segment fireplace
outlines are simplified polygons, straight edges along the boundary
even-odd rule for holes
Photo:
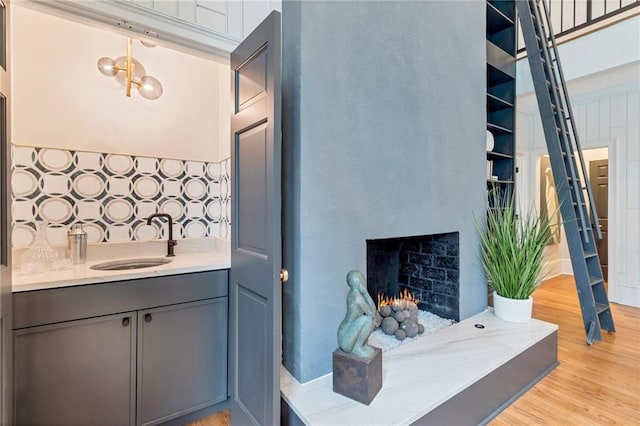
[[[459,252],[459,232],[439,234],[385,239],[367,240],[367,286],[370,294],[374,300],[378,300],[378,295],[393,297],[407,289],[419,300],[419,308],[444,318],[460,321],[459,300],[459,273],[460,269]]]

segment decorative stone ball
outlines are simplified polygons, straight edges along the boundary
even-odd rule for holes
[[[383,319],[382,324],[382,329],[386,335],[392,335],[397,331],[399,327],[399,323],[392,317],[387,317]]]
[[[375,312],[374,323],[374,328],[379,328],[383,319],[383,318],[381,315],[378,311]]]
[[[412,314],[408,317],[412,320],[416,322],[418,322],[418,317],[417,313],[410,313]]]
[[[409,310],[412,312],[417,314],[418,310],[419,310],[417,304],[413,303],[411,303],[409,307]]]
[[[399,311],[395,313],[394,317],[398,323],[402,323],[405,319],[406,318],[405,315],[404,311]]]
[[[379,311],[380,313],[383,317],[387,317],[391,315],[392,311],[392,308],[388,305],[384,305],[386,306],[382,306]]]
[[[401,329],[405,331],[407,337],[411,338],[416,336],[418,333],[418,324],[412,320],[408,319],[401,324]]]
[[[397,329],[395,333],[395,337],[400,341],[404,340],[406,337],[406,332],[401,329]]]
[[[425,330],[424,325],[418,323],[418,334],[423,334]]]
[[[391,306],[392,310],[395,312],[403,310],[401,305],[397,303],[393,303]]]
[[[411,317],[411,313],[409,309],[406,309],[403,311],[405,315],[405,319],[409,318]]]

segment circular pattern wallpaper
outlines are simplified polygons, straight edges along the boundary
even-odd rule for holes
[[[230,175],[230,159],[215,163],[144,157],[21,146],[13,146],[14,168],[12,178],[13,202],[13,243],[15,247],[27,247],[33,243],[35,235],[35,222],[45,220],[50,223],[51,237],[56,239],[55,244],[65,244],[66,232],[73,223],[82,222],[88,234],[88,242],[93,243],[113,241],[151,240],[163,237],[163,221],[155,221],[150,225],[146,225],[146,217],[157,212],[170,213],[174,219],[176,236],[181,238],[228,237],[230,233]]]

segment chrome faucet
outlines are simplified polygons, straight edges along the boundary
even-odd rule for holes
[[[171,257],[175,256],[174,248],[177,244],[177,241],[173,239],[173,220],[172,216],[166,213],[158,213],[150,215],[147,219],[147,225],[151,225],[152,219],[156,217],[164,217],[168,219],[168,231],[167,252],[167,257]]]

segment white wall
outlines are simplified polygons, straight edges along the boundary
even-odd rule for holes
[[[282,0],[242,0],[243,8],[243,34],[245,38],[249,35],[266,16],[273,10],[281,11],[282,7]]]
[[[161,47],[147,48],[134,41],[133,56],[141,62],[148,74],[158,78],[164,87],[164,95],[156,101],[146,100],[134,92],[131,98],[124,96],[124,89],[112,78],[101,75],[96,66],[97,59],[104,56],[115,58],[126,54],[126,37],[117,34],[15,5],[12,9],[12,33],[13,143],[24,145],[204,161],[219,161],[229,156],[229,74],[228,65]]]
[[[576,120],[580,127],[583,148],[597,148],[605,146],[609,148],[610,185],[609,198],[609,226],[610,230],[609,253],[610,264],[609,275],[610,294],[611,300],[635,306],[640,306],[640,274],[638,268],[640,256],[640,210],[639,206],[640,192],[640,179],[638,173],[640,166],[638,147],[640,143],[640,89],[634,92],[622,94],[602,95],[589,100],[574,104],[577,114]],[[539,116],[534,114],[527,117],[533,127],[533,139],[519,138],[519,150],[528,151],[525,155],[527,163],[536,165],[538,156],[546,151]],[[551,249],[551,260],[562,259],[553,272],[570,272],[566,243],[559,247]],[[538,167],[532,166],[527,174],[520,177],[529,181],[529,187],[535,190],[518,189],[523,198],[536,199],[538,193],[536,171]],[[518,126],[522,124],[523,117],[519,115]]]
[[[218,157],[219,161],[229,158],[231,154],[231,138],[230,134],[231,130],[230,124],[232,111],[231,106],[231,78],[228,64],[224,64],[218,80],[218,91],[217,98],[220,106],[218,114]]]
[[[569,81],[585,76],[612,69],[619,66],[637,62],[640,54],[640,16],[635,16],[612,26],[605,28],[558,46],[559,53],[565,78]],[[533,85],[527,60],[520,60],[517,65],[517,94],[523,94],[533,91]]]
[[[568,87],[582,149],[607,147],[609,160],[609,296],[612,301],[634,306],[640,306],[640,163],[640,16],[635,16],[610,27],[602,29],[559,46],[559,54]],[[538,156],[547,152],[527,59],[517,62],[517,151],[523,165],[517,183],[520,196],[537,202],[538,190],[536,173]],[[566,246],[561,245],[550,248],[552,268],[557,273],[570,271]]]

